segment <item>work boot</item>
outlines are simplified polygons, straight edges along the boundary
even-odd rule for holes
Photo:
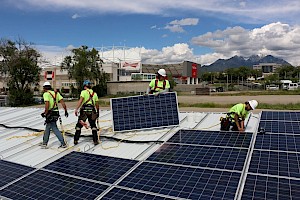
[[[99,144],[99,142],[98,141],[94,141],[94,144],[95,146]]]
[[[38,145],[41,146],[42,149],[47,149],[47,144],[41,143]]]
[[[57,148],[67,148],[68,146],[66,144],[62,144]]]
[[[74,140],[74,145],[77,145],[78,144],[78,140]]]

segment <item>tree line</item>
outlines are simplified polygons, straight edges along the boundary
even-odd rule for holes
[[[0,73],[2,82],[7,83],[8,91],[8,98],[11,106],[21,106],[33,104],[33,89],[39,86],[41,69],[39,65],[39,59],[41,58],[41,54],[34,47],[32,43],[29,43],[20,38],[14,41],[4,38],[0,38]],[[72,50],[72,55],[65,57],[60,67],[67,70],[68,72],[69,79],[74,79],[78,83],[77,94],[82,88],[83,80],[88,79],[94,82],[94,89],[98,96],[102,96],[106,95],[107,87],[106,83],[109,79],[108,74],[105,73],[102,67],[103,62],[100,58],[97,50],[93,48],[91,49],[86,46],[82,46]]]

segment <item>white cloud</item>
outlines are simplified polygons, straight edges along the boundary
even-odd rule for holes
[[[72,17],[72,19],[76,19],[80,17],[82,17],[78,14],[74,14]]]
[[[97,1],[93,0],[43,0],[44,1],[36,0],[16,0],[14,1],[3,1],[21,9],[33,9],[40,10],[40,9],[57,11],[58,10],[74,10],[86,13],[97,13],[101,14],[108,13],[143,14],[170,15],[174,15],[177,11],[189,13],[199,13],[199,16],[204,13],[212,15],[216,17],[230,19],[233,21],[259,23],[270,23],[274,21],[282,21],[292,23],[300,22],[300,0],[255,0],[251,1],[241,0],[212,0],[208,1],[188,0],[183,1],[181,0],[163,1],[159,0],[143,1],[116,0],[112,1],[98,0]]]
[[[170,30],[172,32],[176,32],[180,33],[185,32],[185,31],[182,26],[194,26],[198,24],[199,20],[198,18],[184,18],[186,19],[176,20],[172,21],[165,26],[164,28]]]

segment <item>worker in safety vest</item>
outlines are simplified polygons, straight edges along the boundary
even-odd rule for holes
[[[255,100],[251,100],[244,103],[239,103],[230,108],[230,109],[228,113],[226,119],[228,122],[228,127],[226,128],[225,129],[223,124],[223,129],[228,131],[230,127],[230,124],[232,127],[231,131],[235,131],[244,132],[245,130],[245,124],[244,122],[247,117],[248,117],[249,113],[249,111],[256,109],[257,105],[258,107],[258,102]],[[222,123],[226,123],[224,118],[223,122],[221,120],[221,130],[222,128]]]
[[[57,126],[57,121],[60,117],[58,107],[58,103],[59,101],[62,105],[65,111],[65,117],[68,117],[68,114],[66,105],[63,100],[63,98],[59,92],[56,92],[52,91],[51,85],[49,82],[45,82],[43,86],[43,88],[44,92],[43,97],[45,104],[45,109],[41,116],[46,118],[45,122],[46,126],[43,138],[43,142],[39,145],[43,148],[47,148],[47,144],[49,140],[50,132],[51,128],[54,133],[60,142],[62,144],[58,147],[60,148],[66,148],[67,146],[62,135]]]
[[[77,144],[81,134],[81,129],[85,124],[85,122],[88,118],[88,121],[92,130],[93,140],[93,141],[95,145],[99,144],[97,132],[96,121],[99,116],[99,105],[97,93],[92,90],[91,87],[91,83],[89,80],[85,80],[83,84],[84,90],[81,92],[79,101],[75,110],[75,115],[78,116],[78,111],[80,107],[80,110],[78,120],[78,121],[75,128],[76,130],[74,138],[74,142],[75,146]]]
[[[169,92],[170,86],[170,84],[168,80],[166,80],[166,73],[165,69],[159,69],[157,73],[156,79],[153,79],[150,83],[148,88],[147,89],[146,95],[151,94],[153,94],[158,95],[160,93]]]

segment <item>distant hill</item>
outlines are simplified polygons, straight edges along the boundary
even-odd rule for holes
[[[223,71],[229,68],[238,68],[243,66],[251,68],[255,65],[261,63],[275,63],[285,65],[291,65],[291,64],[284,60],[279,58],[277,58],[271,55],[266,55],[268,56],[261,57],[257,55],[253,55],[248,58],[245,58],[241,56],[235,56],[228,59],[219,59],[213,63],[212,64],[205,66],[207,65],[202,66],[202,71],[206,72],[210,72]]]

